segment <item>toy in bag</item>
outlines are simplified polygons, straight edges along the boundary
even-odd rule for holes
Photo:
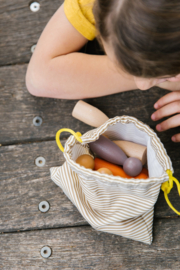
[[[156,202],[161,188],[170,207],[178,214],[180,213],[176,211],[170,203],[167,195],[173,186],[173,181],[177,183],[178,190],[180,195],[180,185],[177,179],[172,176],[173,170],[171,161],[163,145],[160,141],[156,134],[150,127],[133,117],[127,116],[116,117],[108,120],[98,128],[89,131],[82,135],[78,132],[76,133],[68,129],[62,129],[57,132],[56,139],[59,148],[64,152],[65,162],[62,166],[50,168],[51,178],[58,186],[60,186],[66,195],[77,208],[82,215],[93,228],[97,230],[119,235],[148,244],[152,244],[152,229],[154,210],[154,205]],[[75,161],[82,155],[88,155],[93,157],[89,144],[98,140],[102,134],[106,136],[112,141],[127,141],[145,146],[147,147],[147,165],[149,176],[147,179],[140,179],[137,177],[128,178],[109,174],[105,174],[82,166]],[[73,134],[67,139],[64,150],[59,140],[60,134],[64,131],[68,131]]]

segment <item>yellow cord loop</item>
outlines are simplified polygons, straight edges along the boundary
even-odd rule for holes
[[[74,135],[75,138],[81,143],[82,143],[82,139],[80,137],[83,135],[79,132],[75,133],[73,130],[65,128],[61,129],[56,133],[56,142],[61,151],[64,152],[64,148],[61,143],[60,140],[60,134],[63,132],[69,132],[73,135]]]
[[[172,205],[169,200],[168,195],[173,187],[173,180],[176,183],[179,195],[180,195],[180,184],[176,178],[172,176],[172,171],[168,169],[167,171],[166,169],[166,171],[169,176],[169,180],[165,182],[161,185],[161,189],[163,190],[165,199],[170,208],[177,214],[180,215],[180,211],[179,213]]]

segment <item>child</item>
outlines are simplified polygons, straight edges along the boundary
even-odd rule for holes
[[[155,85],[172,91],[158,100],[154,106],[157,111],[151,116],[152,120],[158,120],[164,117],[176,114],[156,126],[158,131],[163,131],[180,125],[180,81],[180,5],[179,0],[170,1],[166,0],[94,0],[66,0],[52,17],[48,23],[40,37],[37,45],[29,64],[26,76],[26,83],[28,91],[32,94],[36,96],[48,97],[66,99],[78,99],[98,97],[135,89],[145,90]],[[96,37],[105,50],[106,55],[90,55],[78,52],[89,40],[93,40]],[[180,142],[180,134],[176,134],[172,138],[173,141]]]

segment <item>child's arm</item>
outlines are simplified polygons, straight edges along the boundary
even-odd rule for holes
[[[137,88],[132,76],[122,73],[117,72],[113,64],[106,55],[90,55],[78,52],[77,51],[86,44],[88,40],[79,33],[71,24],[67,19],[64,12],[63,4],[56,12],[50,20],[41,35],[28,67],[26,75],[26,85],[30,93],[36,96],[69,99],[78,99],[102,96],[124,91],[132,90]]]

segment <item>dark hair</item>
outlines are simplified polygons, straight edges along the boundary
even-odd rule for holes
[[[93,11],[95,19],[97,32],[97,38],[99,42],[101,38],[106,42],[111,45],[118,65],[123,67],[123,69],[134,76],[147,78],[156,77],[167,75],[174,76],[180,73],[180,0],[96,0],[94,4]]]

